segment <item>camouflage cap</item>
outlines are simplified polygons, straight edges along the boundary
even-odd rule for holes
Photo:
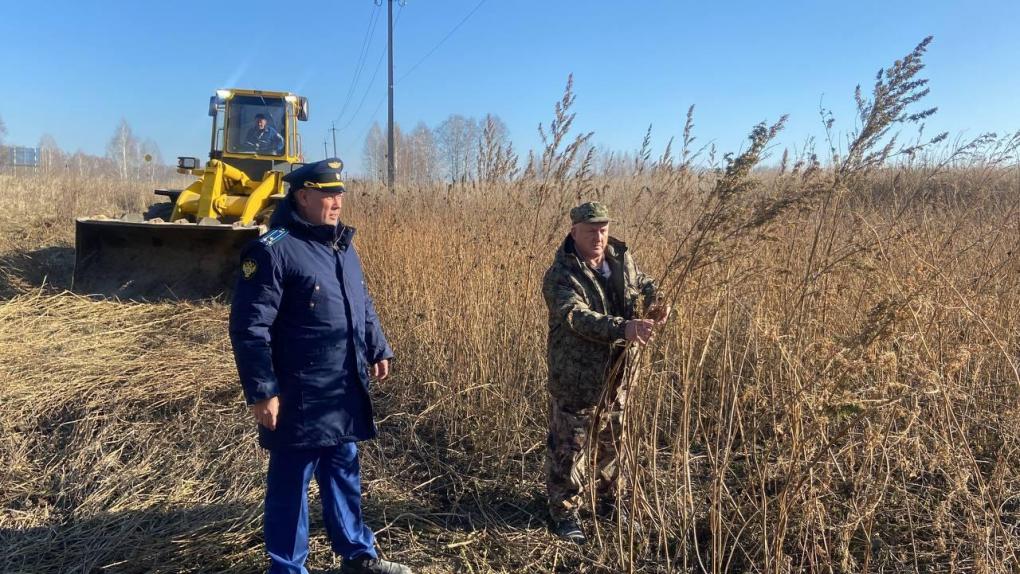
[[[570,210],[570,216],[572,224],[585,223],[608,223],[614,221],[610,218],[608,207],[599,202],[586,202]]]

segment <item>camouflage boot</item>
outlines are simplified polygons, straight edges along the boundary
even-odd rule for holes
[[[576,515],[570,515],[558,520],[551,520],[550,527],[550,531],[558,537],[569,542],[579,545],[586,545],[587,539]]]

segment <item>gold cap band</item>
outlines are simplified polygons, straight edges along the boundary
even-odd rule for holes
[[[323,183],[319,183],[306,181],[302,184],[302,188],[322,189],[337,187],[344,187],[344,183],[342,181]]]

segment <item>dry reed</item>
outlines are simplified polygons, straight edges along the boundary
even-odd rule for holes
[[[623,179],[598,177],[578,152],[586,135],[569,140],[569,89],[547,134],[548,147],[517,180],[385,191],[373,185],[354,183],[346,207],[386,331],[398,355],[393,378],[376,386],[381,437],[363,445],[367,513],[387,553],[425,572],[1016,572],[1020,502],[1018,395],[1020,384],[1020,184],[1015,138],[987,138],[901,153],[885,145],[883,125],[862,123],[865,142],[834,162],[791,157],[777,170],[755,169],[774,129],[755,130],[750,148],[717,172],[694,168],[690,117],[679,164],[667,156]],[[0,178],[5,223],[0,242],[0,570],[16,572],[252,572],[261,568],[260,501],[265,460],[243,407],[226,337],[226,309],[221,302],[143,304],[84,299],[68,292],[72,212],[142,207],[128,185],[64,180],[56,192],[46,178]],[[620,216],[613,233],[632,242],[639,264],[663,282],[675,306],[674,319],[642,355],[642,376],[630,406],[628,524],[598,523],[595,543],[584,551],[559,543],[544,530],[545,318],[538,282],[565,230],[564,208],[579,197],[598,196]],[[895,66],[886,86],[908,99],[924,86]],[[313,536],[312,567],[334,566],[321,528]],[[87,203],[70,190],[91,185]]]

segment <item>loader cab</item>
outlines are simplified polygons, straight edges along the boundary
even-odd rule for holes
[[[289,171],[287,164],[302,163],[301,143],[297,123],[307,120],[308,108],[307,99],[285,92],[272,92],[253,90],[217,90],[216,95],[211,98],[209,112],[213,120],[210,158],[221,160],[244,172],[247,176],[260,181],[268,170]]]

